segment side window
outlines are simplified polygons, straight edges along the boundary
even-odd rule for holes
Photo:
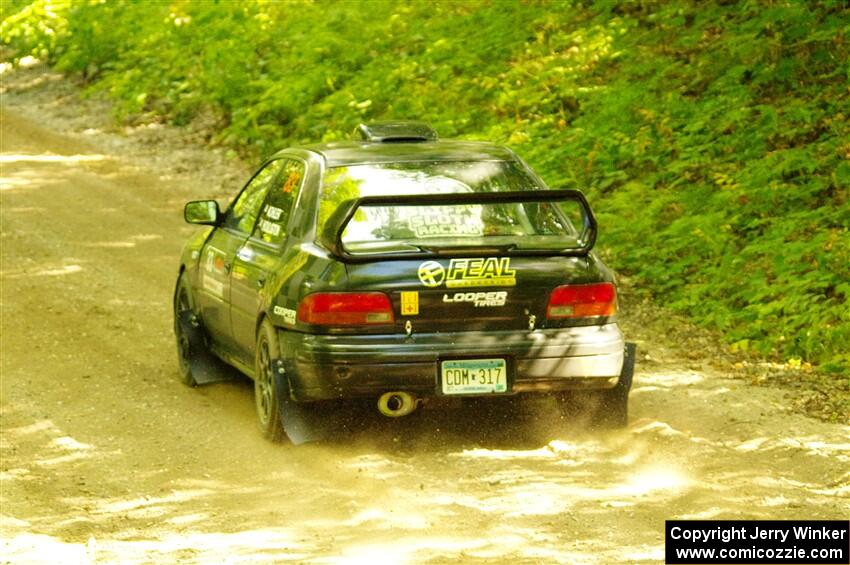
[[[283,160],[283,172],[273,183],[261,212],[259,221],[254,231],[253,236],[266,242],[276,245],[280,244],[285,238],[288,221],[302,185],[305,171],[304,164],[295,160]]]
[[[225,227],[238,230],[249,234],[254,226],[263,201],[274,180],[283,169],[287,160],[277,160],[270,163],[257,173],[230,208],[224,222]]]

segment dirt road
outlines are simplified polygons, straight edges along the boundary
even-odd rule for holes
[[[677,518],[846,519],[850,511],[850,434],[845,426],[824,423],[786,412],[780,391],[757,387],[708,371],[695,371],[673,358],[638,367],[629,428],[618,432],[590,433],[575,430],[544,402],[523,419],[423,411],[401,424],[371,418],[365,431],[334,445],[287,447],[265,443],[255,428],[251,385],[243,380],[190,390],[178,382],[171,324],[170,300],[180,246],[193,229],[181,222],[182,203],[192,198],[231,193],[239,188],[219,172],[221,157],[197,149],[179,153],[154,131],[142,142],[86,125],[100,122],[70,96],[55,100],[36,79],[5,98],[2,117],[2,505],[0,562],[183,562],[438,563],[598,563],[663,561],[663,520]]]

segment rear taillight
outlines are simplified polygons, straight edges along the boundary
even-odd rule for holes
[[[556,287],[552,292],[547,309],[547,318],[579,318],[599,316],[610,316],[616,314],[616,290],[614,285],[610,283],[601,283],[597,284],[575,285],[567,285]]]
[[[347,292],[311,293],[301,301],[298,311],[298,319],[304,324],[338,326],[391,324],[394,320],[392,306],[388,296],[380,292],[351,293]]]

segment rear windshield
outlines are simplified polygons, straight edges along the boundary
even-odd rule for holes
[[[342,245],[350,253],[377,253],[418,251],[427,248],[498,246],[563,249],[580,246],[574,224],[581,225],[581,208],[577,202],[531,202],[527,203],[497,203],[409,206],[377,205],[361,206],[342,233]],[[326,222],[342,202],[359,197],[428,194],[509,192],[541,189],[539,183],[518,163],[501,161],[450,162],[440,161],[358,165],[330,168],[325,173],[319,211],[319,231],[323,230]]]

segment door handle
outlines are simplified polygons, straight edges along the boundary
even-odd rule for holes
[[[263,287],[265,283],[265,279],[263,278],[258,278],[256,282],[258,288],[262,288]]]
[[[224,269],[226,273],[229,273],[231,270],[231,263],[225,262],[224,265]]]

